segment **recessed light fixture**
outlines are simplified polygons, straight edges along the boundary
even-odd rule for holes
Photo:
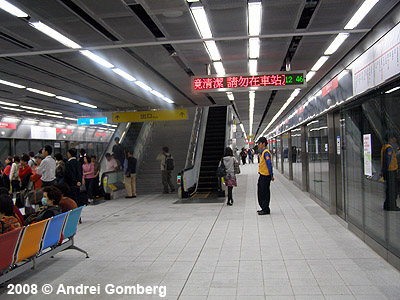
[[[97,108],[97,106],[87,103],[83,102],[79,102],[79,105],[85,106],[91,108]]]
[[[28,91],[43,95],[50,97],[54,97],[57,95],[47,92],[32,88],[26,88],[27,91],[28,89]]]
[[[45,34],[61,43],[66,46],[73,49],[78,49],[82,48],[81,46],[68,38],[40,21],[36,22],[29,23],[31,26]]]
[[[21,18],[25,18],[29,16],[28,14],[21,10],[17,7],[4,0],[0,0],[0,9],[2,9],[7,12],[17,17]]]
[[[17,88],[23,89],[26,88],[25,86],[17,84],[3,80],[0,80],[0,84],[11,86]]]
[[[75,103],[79,103],[79,101],[77,100],[72,99],[67,97],[61,96],[56,96],[56,98],[67,102],[73,103],[77,104]]]
[[[87,57],[93,61],[107,68],[113,68],[114,66],[114,65],[90,51],[86,50],[82,50],[78,52],[82,53],[81,54]]]
[[[349,30],[354,29],[364,18],[375,5],[379,0],[365,0],[363,4],[361,6],[356,12],[350,20],[345,26],[344,29]]]
[[[205,39],[212,38],[212,34],[210,26],[203,6],[196,6],[190,8],[191,11],[199,32],[202,38]]]

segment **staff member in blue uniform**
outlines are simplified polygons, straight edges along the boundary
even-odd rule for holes
[[[266,147],[267,145],[267,141],[265,137],[261,137],[258,141],[258,149],[261,154],[259,160],[259,169],[258,190],[258,200],[261,210],[257,210],[259,215],[263,215],[270,214],[270,210],[269,206],[270,200],[270,182],[274,181],[273,172],[272,159],[272,155]]]
[[[386,183],[386,196],[384,204],[384,210],[395,211],[400,211],[400,209],[397,205],[396,201],[397,195],[397,174],[398,166],[396,154],[397,150],[395,147],[396,142],[396,138],[393,133],[390,131],[386,133],[386,137],[387,143],[384,144],[381,150],[381,173]]]

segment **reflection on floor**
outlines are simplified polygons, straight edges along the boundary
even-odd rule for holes
[[[124,198],[86,207],[82,217],[83,223],[79,226],[76,244],[89,252],[91,258],[87,259],[80,252],[66,251],[39,265],[37,269],[17,277],[8,283],[35,284],[39,285],[39,294],[29,296],[23,295],[15,296],[7,295],[7,284],[0,288],[0,298],[5,299],[161,299],[158,295],[107,295],[104,289],[107,284],[130,286],[138,284],[142,286],[166,285],[167,295],[164,299],[197,300],[255,300],[280,299],[284,300],[305,299],[360,299],[400,299],[400,273],[390,265],[296,187],[278,173],[272,185],[271,215],[258,216],[256,212],[258,208],[256,194],[257,176],[257,164],[241,166],[242,173],[238,177],[238,187],[233,190],[234,205],[230,207],[223,203],[175,204],[178,196],[170,194],[145,195],[132,199]],[[58,295],[44,296],[40,289],[43,284],[51,284],[53,287],[86,285],[100,286],[101,295]]]

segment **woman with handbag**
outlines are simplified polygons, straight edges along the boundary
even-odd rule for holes
[[[220,167],[223,163],[225,167],[226,175],[224,176],[224,180],[225,184],[228,188],[228,196],[227,205],[232,207],[233,203],[233,186],[237,186],[236,175],[234,175],[238,173],[237,168],[238,168],[238,164],[233,155],[233,151],[230,147],[226,147],[224,152],[224,156],[221,160],[219,165]],[[236,166],[236,173],[235,170],[235,164]]]

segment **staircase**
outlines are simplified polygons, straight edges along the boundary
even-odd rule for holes
[[[134,150],[134,147],[136,143],[136,141],[140,133],[141,129],[143,125],[143,122],[133,122],[135,123],[131,123],[129,129],[124,138],[122,145],[124,148],[124,149],[132,151]]]
[[[173,156],[175,164],[171,180],[177,191],[177,174],[183,170],[185,166],[185,162],[187,153],[193,124],[194,110],[193,108],[188,108],[188,120],[174,121],[158,121],[154,122],[153,132],[151,134],[151,139],[148,144],[143,157],[139,165],[139,169],[137,173],[137,177],[136,184],[138,197],[144,194],[161,194],[163,190],[161,176],[161,172],[160,161],[156,160],[157,155],[161,152],[163,146],[169,147],[169,152]]]
[[[224,152],[225,139],[227,107],[221,107],[210,107],[208,117],[205,138],[200,172],[197,191],[198,194],[213,193],[218,193],[218,179],[216,175],[216,172],[219,162],[223,156]]]

